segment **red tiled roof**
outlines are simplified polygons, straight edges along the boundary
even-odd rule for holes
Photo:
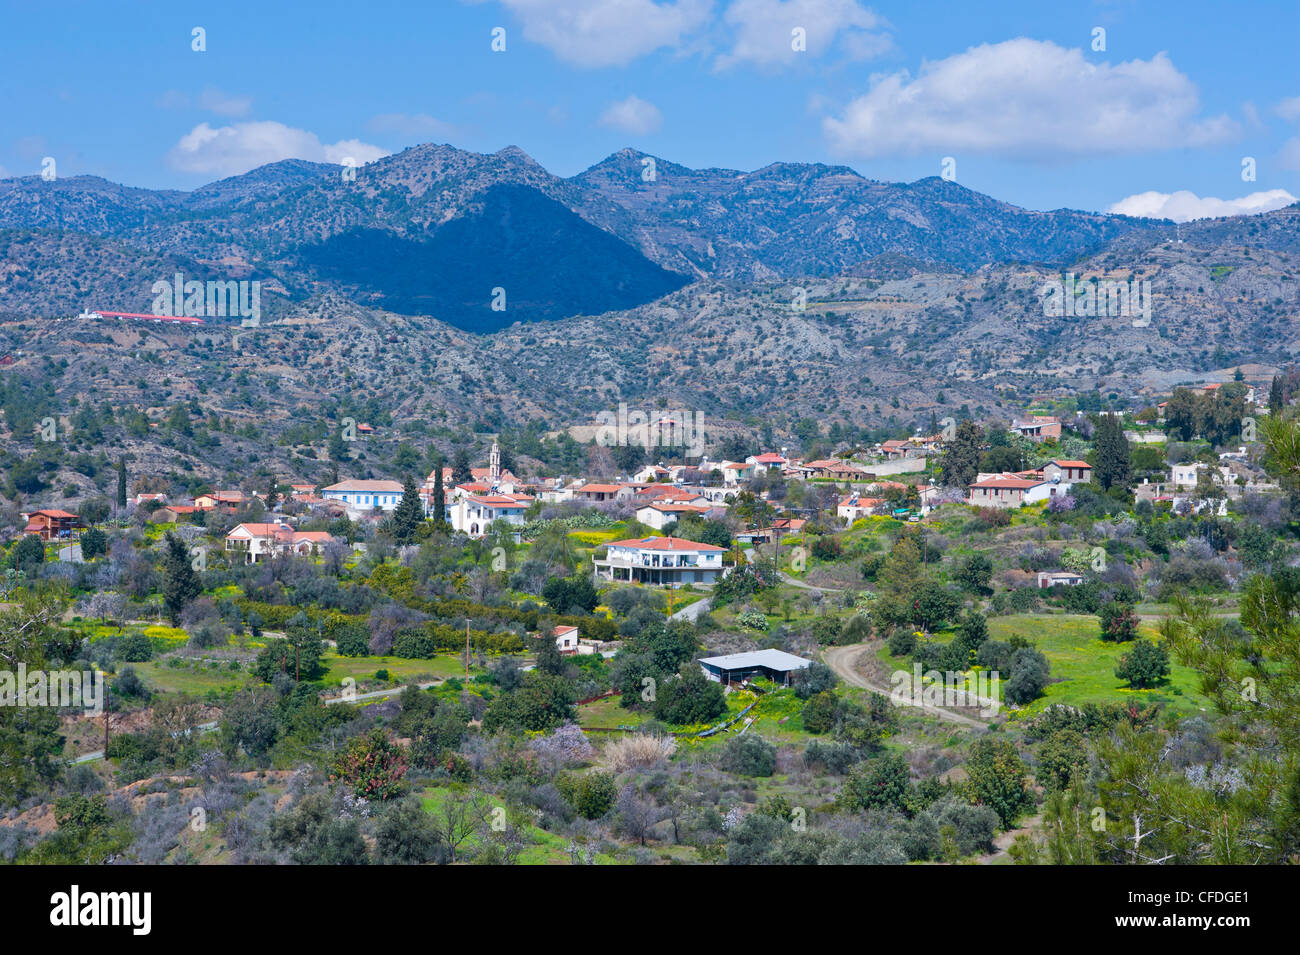
[[[663,551],[699,551],[722,552],[727,549],[715,545],[683,540],[679,538],[657,537],[651,537],[642,539],[630,539],[611,542],[606,546]]]
[[[1025,490],[1037,486],[1044,482],[1012,477],[996,477],[968,485],[973,488],[1000,488]]]

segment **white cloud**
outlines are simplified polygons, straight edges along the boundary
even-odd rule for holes
[[[1200,197],[1189,191],[1179,191],[1172,194],[1150,191],[1127,197],[1109,207],[1108,212],[1138,217],[1171,219],[1176,222],[1185,222],[1195,219],[1257,214],[1284,207],[1296,202],[1296,197],[1281,189],[1254,193],[1235,199],[1222,199],[1211,197]]]
[[[453,126],[427,114],[414,114],[388,113],[375,116],[367,124],[367,128],[373,132],[383,134],[395,134],[425,141],[436,139],[446,140],[453,137],[455,130]]]
[[[875,32],[885,25],[883,20],[856,0],[734,0],[726,10],[724,21],[735,29],[735,41],[731,51],[718,57],[714,68],[725,69],[738,63],[749,62],[764,67],[793,64],[801,57],[825,55],[840,35],[842,49],[851,59],[863,59],[878,55],[888,49],[891,42],[886,34]],[[802,28],[806,46],[805,52],[796,52],[793,47],[793,30]]]
[[[361,164],[373,161],[389,153],[379,147],[356,140],[345,140],[332,144],[323,144],[314,133],[271,121],[257,121],[212,128],[208,123],[201,123],[183,136],[169,152],[167,158],[171,166],[184,172],[228,176],[240,174],[265,164],[291,158],[334,163],[350,158]]]
[[[200,93],[199,104],[201,108],[220,115],[234,117],[246,115],[252,110],[252,98],[231,95],[212,87],[207,87]]]
[[[979,46],[941,60],[924,63],[914,79],[906,71],[873,78],[869,91],[851,102],[840,116],[823,119],[823,132],[839,153],[866,157],[933,151],[968,152],[1037,159],[1140,152],[1221,142],[1238,133],[1237,125],[1227,117],[1199,118],[1199,95],[1193,82],[1173,66],[1166,54],[1116,64],[1088,62],[1081,51],[1023,37]]]
[[[711,14],[713,0],[534,0],[499,0],[522,22],[524,39],[544,46],[560,59],[575,66],[590,68],[623,65],[663,47],[678,47],[687,36],[706,24]]]
[[[1293,122],[1300,119],[1300,96],[1285,99],[1279,102],[1275,107],[1275,111],[1278,115],[1287,120]]]
[[[662,114],[653,104],[634,95],[630,95],[626,99],[610,104],[602,113],[599,119],[600,124],[632,134],[643,135],[657,131],[662,125]]]
[[[195,105],[199,108],[220,115],[232,117],[247,115],[252,109],[252,99],[225,93],[219,89],[209,86],[200,93],[196,101],[188,94],[174,89],[164,92],[156,102],[161,109],[189,109]]]

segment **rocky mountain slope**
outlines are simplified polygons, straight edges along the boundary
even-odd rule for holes
[[[412,148],[355,170],[294,160],[271,165],[185,193],[128,188],[90,177],[0,179],[0,229],[75,232],[117,244],[121,258],[150,253],[189,261],[196,279],[258,279],[296,302],[327,291],[341,291],[374,306],[409,314],[427,314],[460,327],[486,331],[509,323],[634,307],[694,280],[765,281],[798,276],[879,275],[881,262],[901,258],[926,268],[961,270],[1012,262],[1065,264],[1121,239],[1141,248],[1168,235],[1170,224],[1083,212],[1023,210],[934,177],[906,185],[868,180],[846,167],[780,163],[752,172],[696,170],[625,149],[569,180],[554,176],[516,147],[485,156],[431,143]],[[158,276],[113,269],[76,275],[78,281],[100,293],[99,308],[137,308]],[[0,285],[0,313],[51,314],[55,301]],[[485,303],[498,286],[519,305],[511,314],[494,313]]]

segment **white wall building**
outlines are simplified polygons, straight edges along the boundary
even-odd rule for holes
[[[592,558],[596,576],[609,580],[673,585],[692,584],[712,585],[723,573],[722,559],[725,549],[717,546],[674,538],[653,536],[648,538],[621,540],[608,544],[605,559]]]
[[[386,513],[395,510],[401,500],[403,493],[403,486],[401,482],[386,480],[346,480],[322,489],[321,496],[327,501],[339,502],[347,508],[350,516],[359,516],[372,512],[377,508]]]

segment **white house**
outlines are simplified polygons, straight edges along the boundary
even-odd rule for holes
[[[562,654],[570,654],[579,652],[579,629],[575,626],[559,626],[554,629],[554,636],[557,647]]]
[[[656,501],[638,508],[635,512],[636,520],[657,530],[661,530],[666,526],[680,520],[684,515],[691,514],[703,515],[709,508],[705,506],[665,501]]]
[[[721,468],[724,484],[735,485],[741,482],[751,480],[758,467],[756,463],[748,462],[723,462]]]
[[[643,483],[663,481],[670,479],[670,471],[665,467],[658,465],[646,465],[633,475],[633,480],[638,483]]]
[[[642,539],[631,539],[612,542],[606,546],[606,556],[602,559],[593,554],[594,573],[599,577],[610,580],[673,585],[715,583],[723,573],[722,559],[725,549],[718,546],[668,537],[653,536]]]
[[[242,555],[244,563],[255,563],[268,556],[287,553],[303,556],[316,552],[325,544],[333,540],[332,536],[325,532],[309,532],[297,531],[288,524],[278,523],[241,523],[226,536],[224,549],[229,554]]]
[[[1170,483],[1176,488],[1193,488],[1197,485],[1199,476],[1203,472],[1209,471],[1210,480],[1221,486],[1225,483],[1222,473],[1217,469],[1211,469],[1207,464],[1199,462],[1171,466]]]
[[[322,489],[321,496],[327,501],[333,501],[343,504],[351,515],[361,515],[371,512],[377,508],[384,512],[390,512],[396,509],[403,495],[403,486],[401,482],[386,480],[346,480]]]
[[[473,538],[483,538],[492,522],[503,521],[512,525],[521,526],[525,523],[524,514],[534,499],[523,495],[503,494],[471,494],[456,494],[454,499],[448,502],[448,519],[454,530],[464,533]]]
[[[874,514],[883,502],[883,498],[864,497],[854,493],[840,500],[837,507],[837,516],[851,522]]]
[[[771,452],[766,452],[761,454],[748,456],[745,462],[766,470],[782,471],[790,462],[784,455]]]
[[[1070,571],[1039,571],[1037,577],[1039,589],[1047,589],[1057,585],[1070,586],[1080,586],[1085,582],[1082,574]]]

